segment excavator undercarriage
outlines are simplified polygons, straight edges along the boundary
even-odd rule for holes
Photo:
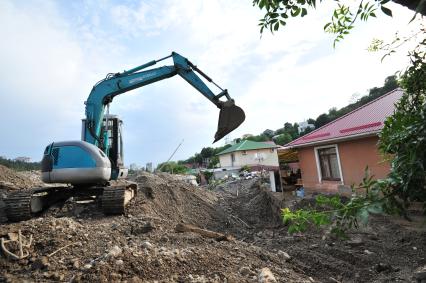
[[[105,186],[72,186],[66,187],[62,186],[37,188],[29,190],[24,190],[11,193],[4,201],[6,205],[6,215],[9,221],[16,222],[26,220],[38,215],[53,205],[63,203],[72,197],[76,201],[98,200],[101,206],[103,212],[107,215],[124,214],[126,205],[136,196],[138,188],[136,183],[122,180],[119,181],[111,181],[109,185]]]

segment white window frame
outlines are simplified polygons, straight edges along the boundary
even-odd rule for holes
[[[331,145],[327,145],[314,147],[314,150],[316,162],[317,171],[318,179],[319,183],[323,183],[320,164],[319,158],[318,149],[328,148],[335,147],[336,151],[337,158],[339,171],[340,175],[340,179],[341,185],[344,185],[343,171],[342,170],[339,152],[338,145],[336,144],[329,144]]]

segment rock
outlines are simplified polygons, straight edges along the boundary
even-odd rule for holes
[[[366,249],[365,251],[364,249],[364,253],[368,255],[370,255],[374,253]]]
[[[54,280],[55,281],[63,281],[65,276],[64,275],[64,274],[58,272],[54,272],[51,276],[50,278]]]
[[[122,249],[116,245],[117,246],[113,246],[108,252],[108,256],[111,257],[116,257],[120,255],[121,255],[122,251]]]
[[[123,265],[124,263],[124,261],[120,259],[118,260],[116,260],[115,263],[117,265]]]
[[[392,268],[389,264],[379,263],[375,266],[376,271],[379,273],[384,271],[388,271],[393,269]]]
[[[363,245],[363,242],[361,238],[355,238],[347,242],[348,245],[352,247],[355,247]]]
[[[414,274],[414,278],[415,278],[419,281],[426,280],[426,265],[422,267],[417,269]]]
[[[76,261],[73,261],[73,266],[75,269],[79,269],[80,267],[80,262],[78,260],[74,260]]]
[[[269,268],[265,267],[266,268],[262,268],[258,276],[258,282],[261,283],[275,283],[277,282],[274,276]]]
[[[273,230],[265,230],[263,233],[264,237],[271,238],[275,237],[274,236],[274,234]]]
[[[248,267],[244,266],[240,268],[239,273],[243,276],[248,276],[251,272],[251,271]]]
[[[82,267],[87,270],[92,268],[93,265],[91,264],[86,264]]]
[[[46,269],[50,266],[49,261],[47,257],[43,256],[43,257],[36,259],[32,265],[32,269],[37,270]]]
[[[110,275],[111,281],[116,282],[122,281],[121,280],[122,277],[121,274],[115,273],[111,273]]]
[[[141,283],[144,281],[137,276],[135,276],[133,277],[129,280],[129,283]]]
[[[291,256],[287,253],[281,250],[278,251],[278,256],[281,258],[285,259],[287,261],[291,259]]]
[[[131,233],[135,235],[144,234],[149,232],[156,228],[155,227],[151,222],[147,222],[142,226],[136,226],[136,225],[131,228]]]
[[[146,249],[149,250],[153,248],[153,244],[149,243],[151,242],[145,241],[143,242],[142,242],[141,246]]]

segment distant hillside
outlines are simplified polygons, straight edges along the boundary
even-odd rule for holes
[[[363,96],[352,103],[339,109],[335,108],[336,107],[329,109],[328,113],[324,113],[320,115],[315,119],[310,118],[306,121],[318,128],[332,121],[381,96],[397,88],[398,84],[396,76],[390,76],[385,79],[384,85],[381,87],[374,87],[369,90],[367,95]],[[238,138],[233,141],[240,142],[241,140],[264,141],[274,141],[276,144],[283,145],[312,131],[313,129],[308,128],[303,132],[299,133],[298,129],[299,125],[296,123],[285,122],[283,127],[276,130],[267,129],[258,135],[247,135],[243,138]],[[196,153],[191,157],[186,160],[178,161],[178,164],[191,164],[193,167],[204,166],[212,168],[218,163],[217,153],[225,149],[228,145],[224,147],[218,148],[204,147],[200,153]]]
[[[41,163],[39,162],[26,162],[7,159],[0,157],[0,165],[19,171],[37,170],[41,170]]]

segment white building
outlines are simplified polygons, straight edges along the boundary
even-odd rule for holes
[[[234,145],[219,153],[218,154],[221,168],[228,169],[238,169],[244,166],[253,167],[260,170],[263,169],[278,169],[279,163],[278,161],[277,148],[280,147],[273,143],[261,142],[257,142],[246,140]]]
[[[300,122],[298,128],[299,135],[302,131],[303,133],[307,128],[314,129],[315,127],[315,125],[311,124],[307,123],[309,122],[303,121],[305,122]]]

